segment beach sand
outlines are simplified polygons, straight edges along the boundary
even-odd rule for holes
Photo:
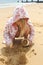
[[[20,46],[22,45],[19,44],[14,46],[16,47],[14,49],[6,48],[4,44],[2,44],[3,38],[3,31],[7,20],[13,15],[13,11],[15,7],[14,7],[0,8],[0,65],[43,65],[43,2],[42,4],[40,3],[37,4],[38,3],[33,4],[28,4],[23,6],[27,9],[27,10],[29,14],[30,18],[30,19],[32,22],[34,26],[35,31],[35,35],[33,41],[34,45],[30,48],[24,48]]]

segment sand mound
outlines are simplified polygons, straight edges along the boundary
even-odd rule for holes
[[[0,61],[5,65],[25,65],[27,63],[27,59],[26,54],[30,48],[23,48],[20,44],[18,45],[18,44],[14,46],[16,47],[12,48],[8,48],[4,47],[1,49],[0,48],[1,52],[0,57]]]

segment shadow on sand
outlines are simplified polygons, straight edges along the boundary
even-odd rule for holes
[[[31,47],[27,47],[25,48],[21,46],[23,45],[19,44],[15,44],[15,47],[13,48],[9,48],[3,47],[1,50],[2,55],[6,57],[8,59],[3,59],[5,60],[1,59],[3,60],[3,64],[8,65],[26,65],[27,61],[26,53],[30,50],[32,46]]]

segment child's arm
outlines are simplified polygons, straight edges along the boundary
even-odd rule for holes
[[[30,22],[28,22],[28,24],[30,27],[30,36],[28,37],[30,44],[32,42],[34,35],[34,28],[32,23]]]
[[[5,28],[4,34],[4,38],[7,46],[11,46],[9,45],[13,43],[12,41],[15,36],[17,31],[14,27],[9,24],[7,24]]]
[[[5,44],[9,46],[12,42],[12,39],[10,38],[9,29],[9,25],[6,25],[3,36],[4,36],[4,38]],[[4,43],[4,42],[3,41],[3,43]]]

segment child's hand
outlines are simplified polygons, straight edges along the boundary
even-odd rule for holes
[[[7,43],[3,40],[2,44],[6,44]]]
[[[32,45],[32,41],[29,40],[29,45]]]

